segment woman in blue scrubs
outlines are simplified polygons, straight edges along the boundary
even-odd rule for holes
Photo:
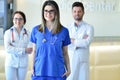
[[[33,28],[31,33],[31,37],[30,39],[33,44],[33,67],[32,80],[66,80],[66,79],[69,75],[71,71],[70,69],[70,65],[68,53],[68,45],[71,43],[70,40],[68,29],[61,25],[60,21],[60,17],[59,8],[56,2],[52,0],[47,0],[49,1],[45,1],[42,8],[42,24],[38,25]]]

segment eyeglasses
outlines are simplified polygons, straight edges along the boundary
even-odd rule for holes
[[[55,10],[44,10],[45,15],[46,14],[49,13],[50,14],[54,14],[55,12]]]
[[[14,18],[15,21],[19,20],[17,21],[22,21],[24,19],[22,18]]]

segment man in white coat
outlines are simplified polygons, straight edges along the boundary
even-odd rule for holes
[[[73,23],[69,26],[68,27],[71,39],[71,45],[69,47],[70,56],[71,68],[71,73],[67,80],[89,80],[89,47],[91,42],[92,42],[94,34],[94,28],[90,25],[87,23],[83,21],[84,9],[83,3],[79,2],[74,2],[72,5],[72,14],[75,21],[74,23]]]

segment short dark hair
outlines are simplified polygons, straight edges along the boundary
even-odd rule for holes
[[[25,25],[26,21],[26,17],[25,14],[21,11],[15,11],[13,14],[13,18],[15,14],[19,14],[23,17],[24,23]]]
[[[81,7],[84,13],[84,7],[82,2],[74,2],[72,5],[72,10],[74,6],[75,7]]]

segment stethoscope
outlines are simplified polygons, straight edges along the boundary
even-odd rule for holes
[[[12,35],[12,42],[15,42],[14,35],[13,28],[11,29]],[[26,34],[28,37],[27,31],[24,27],[24,31],[23,36]]]
[[[50,44],[54,45],[57,39],[58,39],[56,34],[54,37],[52,34],[51,37],[49,41]],[[46,37],[45,39],[45,34],[43,40],[42,38],[42,43],[46,43],[47,41]]]

